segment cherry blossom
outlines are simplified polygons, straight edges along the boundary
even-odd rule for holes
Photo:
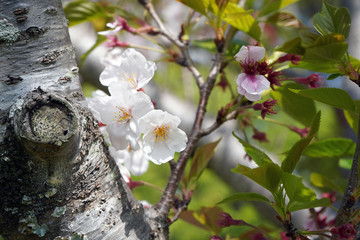
[[[156,69],[155,63],[146,59],[142,54],[131,48],[127,48],[121,55],[116,56],[116,59],[114,59],[110,62],[111,64],[106,66],[104,70],[100,76],[100,81],[103,86],[108,86],[112,83],[117,82],[127,82],[134,89],[139,89],[144,87],[152,78]]]
[[[185,132],[178,128],[178,126],[180,123],[180,118],[172,115],[164,111],[160,110],[154,110],[149,112],[143,117],[139,121],[139,128],[141,133],[144,134],[143,137],[144,151],[148,154],[149,158],[153,163],[157,164],[161,164],[170,161],[173,157],[175,152],[179,152],[185,149],[187,141],[188,140]]]
[[[109,151],[111,155],[115,160],[118,164],[122,164],[123,165],[130,171],[131,175],[136,176],[144,174],[147,170],[149,165],[148,157],[146,153],[143,151],[141,141],[139,144],[140,147],[137,150],[130,147],[124,150],[117,150],[113,147],[111,146],[109,147]]]
[[[270,83],[265,76],[260,74],[265,74],[268,72],[263,70],[268,68],[266,63],[264,64],[258,62],[263,59],[265,55],[265,48],[257,46],[242,46],[238,53],[235,56],[236,60],[239,61],[241,66],[243,70],[243,73],[239,74],[236,81],[238,86],[238,92],[243,95],[249,100],[253,101],[257,101],[261,99],[261,93],[270,87]]]
[[[106,131],[110,140],[111,145],[117,150],[123,150],[128,148],[129,144],[134,148],[138,148],[138,141],[140,137],[140,133],[138,127],[138,120],[147,113],[153,109],[153,105],[150,98],[145,93],[130,91],[128,84],[119,82],[121,83],[114,83],[109,86],[109,91],[111,95],[109,96],[102,92],[97,91],[93,94],[93,98],[89,100],[89,104],[94,113],[94,115],[98,117],[101,122],[106,125]]]

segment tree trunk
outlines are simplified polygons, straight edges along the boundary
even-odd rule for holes
[[[98,124],[89,111],[80,86],[73,48],[68,35],[67,24],[62,8],[60,0],[52,0],[36,1],[0,0],[0,178],[0,239],[58,239],[99,239],[166,239],[168,232],[164,219],[155,219],[157,214],[155,208],[145,212],[141,204],[137,202],[123,180],[113,159],[109,156],[106,145],[98,129]]]

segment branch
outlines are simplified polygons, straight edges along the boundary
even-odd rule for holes
[[[149,13],[159,27],[160,29],[160,34],[167,38],[168,40],[174,44],[181,50],[182,54],[186,61],[186,64],[185,64],[188,69],[192,74],[196,80],[197,84],[199,88],[204,85],[204,80],[202,76],[198,70],[195,66],[191,58],[186,44],[171,34],[165,26],[154,9],[153,4],[149,1],[140,1],[140,2]]]
[[[235,119],[238,115],[238,111],[235,110],[235,111],[230,112],[226,117],[226,118],[219,121],[215,121],[212,126],[211,126],[206,129],[204,129],[199,132],[201,138],[208,135],[214,131],[218,128],[224,123],[230,120]]]
[[[216,78],[220,70],[223,54],[223,52],[217,52],[214,63],[211,69],[208,77],[206,82],[200,89],[200,101],[197,109],[196,116],[190,136],[185,150],[181,153],[176,166],[171,173],[168,183],[162,196],[159,202],[155,206],[159,211],[161,215],[165,216],[169,213],[177,187],[185,168],[186,164],[198,141],[201,136],[201,128],[204,117],[205,116],[207,103],[212,89],[213,89]]]
[[[354,205],[355,205],[356,199],[354,199],[353,194],[354,190],[358,187],[359,176],[358,165],[358,161],[360,154],[360,118],[359,120],[358,131],[356,143],[356,147],[349,178],[347,186],[339,209],[338,214],[336,218],[336,226],[340,226],[344,224],[349,222],[351,217],[352,217]]]

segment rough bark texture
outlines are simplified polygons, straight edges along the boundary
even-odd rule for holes
[[[91,239],[165,239],[168,232],[163,219],[155,219],[156,211],[152,210],[145,213],[143,207],[136,201],[124,182],[114,161],[109,156],[106,145],[98,129],[98,124],[89,111],[81,90],[72,46],[67,31],[67,24],[60,1],[50,0],[43,1],[29,0],[25,1],[9,0],[0,0],[0,170],[0,236],[6,239],[70,239],[70,236]]]

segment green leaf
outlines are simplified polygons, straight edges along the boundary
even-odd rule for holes
[[[332,42],[328,42],[326,43],[327,40],[331,41],[330,39],[334,40],[335,38],[331,35],[327,35],[323,37],[320,37],[325,39],[319,39],[320,42],[324,40],[324,43],[315,43],[318,45],[311,47],[309,47],[305,49],[305,53],[303,57],[302,61],[308,62],[312,62],[315,64],[322,61],[327,61],[331,62],[335,64],[337,63],[341,63],[342,58],[346,52],[348,47],[348,44],[344,41]]]
[[[350,170],[352,166],[352,163],[353,159],[347,158],[343,158],[345,159],[340,159],[338,164],[339,166],[340,167],[345,169]]]
[[[188,174],[184,176],[182,181],[184,185],[187,190],[194,190],[198,179],[207,165],[214,153],[217,145],[220,141],[222,139],[220,139],[215,142],[209,143],[204,145],[197,148],[194,154],[194,156],[190,166],[190,170]]]
[[[317,132],[319,128],[321,114],[319,111],[314,117],[311,126],[308,137],[302,139],[295,143],[288,153],[285,159],[282,163],[281,167],[283,171],[290,173],[292,173],[294,170],[299,160],[304,149],[305,149],[312,139]]]
[[[272,160],[262,151],[253,146],[240,138],[233,132],[233,136],[237,138],[239,142],[243,145],[244,148],[246,153],[251,157],[258,166],[264,165],[266,163],[272,163]]]
[[[67,4],[64,8],[64,10],[66,17],[69,21],[69,27],[85,22],[100,18],[105,18],[106,14],[105,10],[100,3],[84,0],[76,0]]]
[[[210,1],[208,0],[195,0],[197,1],[191,0],[178,0],[176,1],[180,2],[196,11],[204,15],[207,15],[207,11],[209,4]]]
[[[327,139],[315,142],[311,144],[304,150],[303,155],[314,158],[334,158],[349,157],[353,156],[353,155],[355,151],[355,144],[351,139],[343,138],[330,138],[332,139]]]
[[[270,203],[269,199],[268,199],[262,195],[261,195],[257,193],[238,193],[224,199],[216,204],[217,205],[229,202],[240,201],[260,201]]]
[[[318,61],[314,62],[308,61],[301,61],[296,65],[290,64],[291,69],[292,68],[296,68],[305,69],[310,71],[327,73],[331,74],[336,73],[340,74],[343,73],[339,70],[338,65],[338,64],[333,62],[327,61]]]
[[[242,31],[252,37],[256,40],[259,41],[261,36],[261,30],[255,18],[251,16],[252,11],[247,11],[242,8],[236,4],[230,1],[224,11],[223,20],[227,22],[233,26],[234,27]]]
[[[350,30],[351,20],[350,14],[348,9],[344,7],[340,8],[335,7],[329,4],[325,1],[323,1],[322,10],[321,12],[314,15],[313,19],[313,23],[315,28],[320,34],[324,35],[328,34],[337,33],[342,34],[347,39]]]
[[[279,10],[289,5],[298,1],[299,0],[266,0],[263,5],[261,9],[259,11],[259,17],[264,16],[268,14]]]
[[[299,37],[292,39],[284,43],[280,46],[275,49],[277,51],[285,52],[286,53],[298,55],[302,55],[305,53],[305,49],[301,46],[301,38]]]
[[[202,225],[208,230],[213,232],[217,234],[221,231],[222,228],[217,224],[217,221],[221,218],[220,213],[224,212],[223,211],[220,207],[216,206],[214,207],[202,207],[200,210],[193,212],[193,217]]]
[[[314,31],[310,29],[301,29],[299,32],[301,40],[301,46],[305,48],[312,46],[314,46],[314,43],[318,37],[322,36],[321,35]]]
[[[289,204],[288,209],[289,212],[292,212],[304,209],[314,208],[319,207],[327,207],[331,206],[331,203],[329,198],[323,198],[321,199],[316,199],[311,201],[301,202],[296,202],[296,201]]]
[[[327,188],[332,189],[330,190],[335,190],[339,192],[344,192],[342,191],[346,189],[343,189],[330,180],[330,179],[323,175],[318,173],[312,173],[311,176],[311,180],[312,184],[318,187]]]
[[[327,80],[333,80],[341,76],[342,76],[342,74],[336,73],[334,74],[332,74],[328,76]]]
[[[232,169],[233,172],[242,174],[257,183],[271,192],[275,192],[278,187],[281,178],[282,172],[279,166],[273,163],[267,163],[259,167],[252,169],[247,167],[240,164],[234,169]]]
[[[290,89],[290,91],[305,97],[324,103],[330,105],[334,107],[351,111],[355,111],[355,106],[354,102],[347,92],[341,89],[335,88],[315,88],[313,89],[306,89],[302,90],[296,89]]]
[[[295,201],[300,202],[304,202],[313,200],[317,197],[316,196],[315,192],[311,189],[307,187],[304,186],[302,182],[302,178],[294,175],[290,173],[286,173],[284,172],[282,176],[282,180],[286,193],[290,200],[290,202],[294,202]]]
[[[277,26],[284,27],[296,28],[300,28],[304,25],[303,24],[294,14],[290,12],[283,11],[281,12],[277,12],[273,14],[266,19],[266,22],[273,24]]]
[[[353,100],[355,105],[355,112],[353,111],[344,110],[344,114],[347,121],[353,130],[356,135],[358,132],[359,119],[360,105],[360,101],[358,100]]]
[[[300,90],[304,88],[304,87],[298,84],[291,83],[293,84],[286,84],[276,90],[278,91],[270,91],[273,98],[279,101],[279,104],[284,112],[285,112],[294,119],[306,126],[309,126],[312,120],[312,119],[316,112],[314,101],[302,96],[296,94],[289,90],[290,89],[295,88]]]

